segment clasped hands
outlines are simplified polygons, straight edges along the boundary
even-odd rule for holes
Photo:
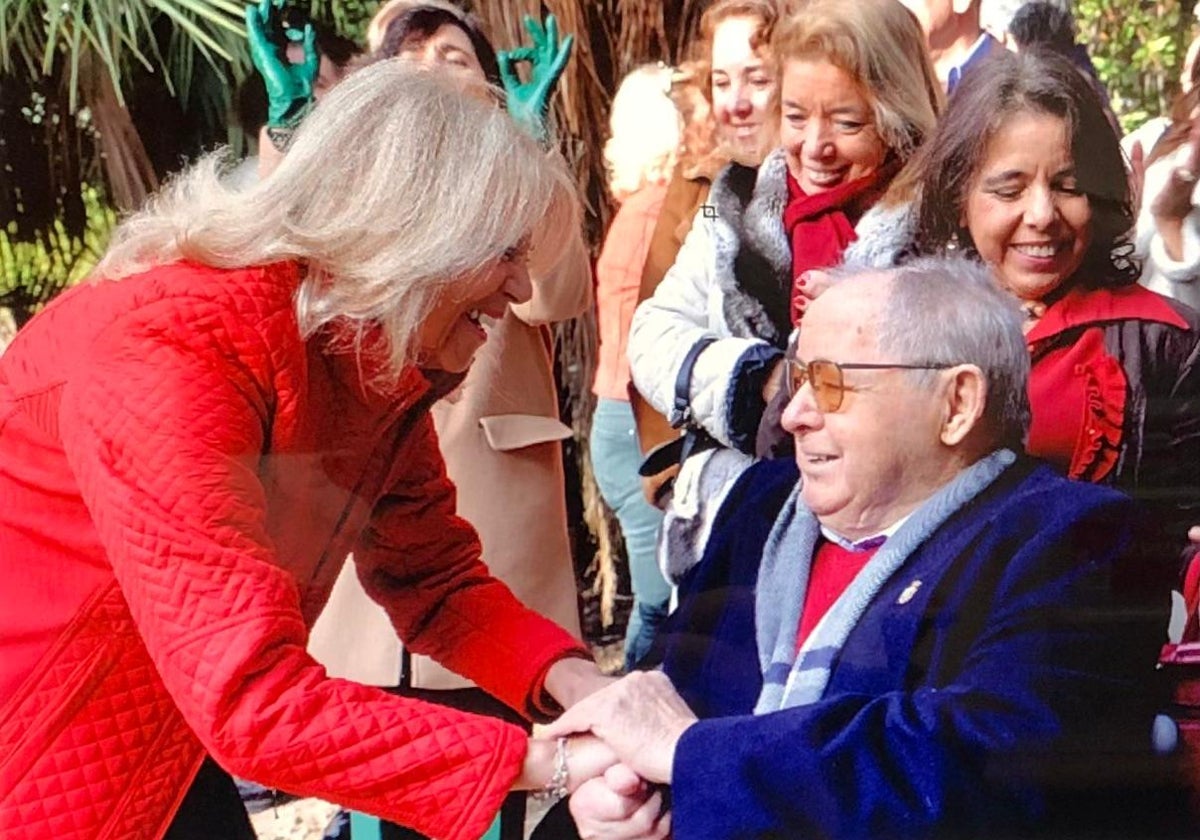
[[[542,738],[570,737],[570,778],[570,810],[584,840],[657,840],[670,836],[670,818],[668,793],[678,741],[698,719],[662,672],[635,672],[593,693],[570,707],[558,720],[543,729]]]

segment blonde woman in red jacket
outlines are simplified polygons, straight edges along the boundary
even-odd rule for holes
[[[216,838],[253,836],[225,772],[294,793],[317,796],[446,838],[479,838],[509,789],[568,788],[607,766],[610,756],[594,742],[532,742],[520,728],[333,679],[304,651],[309,629],[350,551],[362,582],[412,650],[431,654],[530,717],[552,715],[604,682],[585,651],[569,634],[525,608],[481,565],[475,532],[458,516],[427,409],[465,371],[487,335],[478,322],[530,297],[529,272],[555,263],[555,247],[578,222],[570,177],[500,110],[388,61],[363,70],[338,86],[312,113],[274,176],[235,196],[220,183],[217,159],[205,160],[123,225],[91,281],[57,299],[22,331],[0,361],[0,774],[0,835],[7,839],[185,837],[188,823]]]

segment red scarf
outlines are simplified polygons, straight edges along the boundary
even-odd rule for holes
[[[788,202],[784,211],[783,224],[792,246],[793,280],[798,279],[803,272],[813,269],[827,269],[838,265],[847,246],[857,239],[854,226],[861,217],[882,195],[900,168],[899,161],[890,161],[869,175],[813,195],[807,195],[789,171],[787,175]],[[794,283],[791,298],[791,317],[793,325],[799,324],[798,292]]]

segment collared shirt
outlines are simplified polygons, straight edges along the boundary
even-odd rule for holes
[[[971,68],[985,59],[999,43],[996,39],[986,32],[982,32],[965,59],[962,63],[950,69],[947,78],[947,94],[952,94],[961,81],[964,74]]]
[[[833,543],[849,551],[858,552],[872,550],[879,547],[890,537],[910,518],[911,514],[903,517],[884,530],[873,536],[856,541],[850,540],[821,524],[820,531],[823,537]]]

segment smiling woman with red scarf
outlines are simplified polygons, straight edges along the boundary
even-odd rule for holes
[[[765,406],[764,388],[781,358],[790,332],[801,324],[812,271],[839,265],[846,249],[857,237],[856,227],[936,122],[942,96],[916,18],[896,0],[865,0],[851,4],[830,0],[815,0],[777,28],[771,47],[780,72],[780,146],[757,169],[734,163],[722,170],[675,263],[654,294],[636,311],[628,347],[632,375],[638,390],[660,411],[686,415],[723,445],[751,452]]]

